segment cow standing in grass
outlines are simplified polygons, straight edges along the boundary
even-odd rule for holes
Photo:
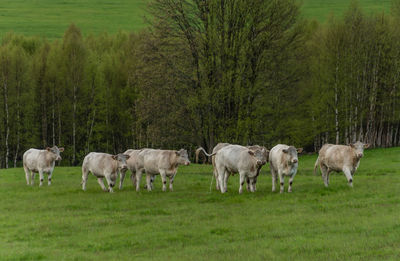
[[[349,187],[353,187],[353,176],[358,167],[360,163],[360,159],[363,157],[363,153],[364,149],[368,148],[370,144],[365,144],[359,141],[356,142],[356,143],[348,145],[339,145],[327,144],[323,145],[319,152],[319,155],[315,163],[314,170],[314,175],[319,165],[322,173],[322,178],[326,187],[330,186],[329,185],[329,174],[333,171],[338,172],[343,171],[347,179]]]
[[[229,175],[235,173],[239,173],[240,181],[239,193],[242,193],[245,180],[249,177],[249,187],[251,192],[255,192],[255,179],[259,173],[260,167],[266,164],[267,160],[266,156],[264,149],[258,149],[252,150],[246,147],[239,145],[229,145],[222,148],[216,153],[215,158],[215,163],[218,175],[218,180],[221,193],[225,193],[227,190],[227,182]]]
[[[152,190],[152,186],[151,181],[154,175],[160,174],[162,182],[162,190],[166,192],[166,178],[169,177],[170,184],[169,188],[171,192],[173,189],[173,184],[174,178],[177,172],[178,165],[189,165],[190,163],[188,158],[188,154],[186,150],[182,149],[178,151],[172,150],[143,149],[138,155],[136,163],[136,190],[139,191],[140,187],[140,183],[143,172],[147,173],[146,174],[146,182],[147,190],[150,191]]]
[[[298,164],[298,153],[302,153],[302,148],[295,149],[295,147],[282,144],[278,144],[271,149],[269,155],[269,159],[270,167],[272,178],[272,191],[274,192],[276,188],[275,188],[277,177],[279,177],[280,185],[280,193],[284,193],[284,176],[290,176],[289,183],[288,192],[292,192],[292,184],[295,176],[297,172]]]
[[[43,173],[48,173],[48,185],[51,185],[51,181],[53,170],[54,172],[55,161],[59,161],[62,159],[60,153],[64,151],[64,148],[58,148],[56,145],[51,148],[48,147],[44,150],[40,150],[32,148],[26,151],[23,155],[23,165],[25,173],[27,185],[31,184],[33,186],[34,182],[35,173],[39,173],[40,178],[40,182],[39,186],[43,185],[44,176]]]
[[[86,184],[88,177],[89,172],[96,176],[99,184],[104,191],[113,192],[113,188],[118,175],[118,171],[126,171],[128,167],[126,160],[131,156],[122,154],[114,155],[104,153],[90,152],[84,159],[82,166],[82,188],[85,192],[86,188]],[[103,178],[105,177],[108,184],[108,189],[104,186]]]

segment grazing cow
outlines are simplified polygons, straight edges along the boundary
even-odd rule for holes
[[[280,184],[280,193],[284,193],[284,176],[290,176],[289,183],[288,192],[292,192],[292,186],[293,180],[297,172],[298,164],[298,153],[301,153],[303,149],[301,148],[296,149],[295,147],[281,144],[278,144],[270,150],[269,156],[269,160],[272,178],[272,190],[274,193],[277,178],[277,174],[279,176]]]
[[[169,178],[170,183],[169,188],[171,192],[173,189],[173,181],[175,176],[177,172],[178,165],[189,165],[190,163],[188,158],[188,154],[186,150],[182,149],[178,151],[172,150],[165,150],[147,149],[143,149],[138,155],[136,163],[136,190],[139,191],[142,174],[144,171],[146,174],[146,182],[147,190],[150,191],[152,190],[151,178],[155,175],[160,174],[162,181],[163,186],[161,190],[166,191],[166,177],[170,177]]]
[[[348,145],[339,145],[327,144],[323,145],[319,152],[319,155],[316,161],[314,168],[314,174],[315,174],[319,164],[322,174],[322,178],[326,187],[328,187],[329,183],[329,174],[333,171],[338,172],[343,171],[347,179],[349,187],[353,187],[353,176],[358,167],[360,163],[360,159],[363,157],[363,153],[364,149],[368,148],[370,144],[365,144],[359,141],[356,142],[356,143]]]
[[[255,185],[254,181],[259,173],[259,168],[267,162],[266,154],[265,149],[258,149],[252,150],[246,147],[239,145],[229,145],[222,148],[216,153],[215,158],[215,163],[217,171],[218,177],[218,181],[221,193],[225,193],[227,190],[227,182],[229,175],[235,173],[239,173],[240,179],[240,184],[239,193],[242,193],[244,183],[246,178],[249,178],[250,187],[250,191],[253,192],[255,191]]]
[[[42,186],[44,178],[43,173],[48,173],[48,185],[51,185],[51,181],[53,170],[54,172],[55,160],[59,161],[62,159],[59,153],[64,151],[64,148],[58,148],[56,145],[51,148],[48,147],[44,150],[40,150],[32,148],[26,151],[23,155],[23,165],[25,173],[27,185],[29,185],[29,179],[31,175],[31,185],[34,185],[34,181],[35,173],[39,173],[40,178],[40,182],[39,186]]]
[[[85,156],[82,166],[82,188],[85,192],[86,188],[86,184],[88,177],[89,172],[96,176],[99,184],[104,191],[113,192],[113,188],[118,175],[118,171],[126,171],[128,167],[126,160],[127,161],[131,156],[122,154],[114,155],[103,153],[92,152]],[[103,179],[105,177],[109,188],[107,189],[104,184]]]

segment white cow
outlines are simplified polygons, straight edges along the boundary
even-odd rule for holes
[[[86,188],[86,184],[88,177],[89,172],[96,176],[99,184],[104,191],[113,192],[113,188],[118,175],[118,171],[127,170],[128,166],[126,161],[131,156],[122,154],[114,155],[104,153],[90,152],[84,159],[82,166],[82,188],[85,192]],[[105,177],[108,184],[108,190],[104,185],[103,179]]]
[[[280,193],[284,193],[284,176],[290,176],[289,183],[288,192],[292,192],[292,186],[293,180],[297,172],[298,164],[298,153],[301,153],[303,149],[301,148],[296,149],[295,147],[281,144],[278,144],[270,150],[269,157],[270,168],[272,176],[272,191],[275,192],[275,185],[278,175],[280,182]]]
[[[59,148],[55,146],[51,148],[48,147],[44,150],[40,150],[32,148],[26,151],[23,155],[23,165],[25,173],[27,185],[28,184],[34,185],[34,181],[35,173],[39,173],[40,178],[40,182],[39,186],[42,186],[44,178],[43,173],[48,173],[48,185],[51,185],[51,181],[53,170],[54,172],[55,160],[59,161],[62,159],[59,153],[64,151],[64,148]],[[31,175],[31,182],[29,180]]]
[[[178,151],[172,150],[143,149],[138,155],[136,163],[136,177],[137,181],[136,186],[136,190],[139,191],[141,178],[143,171],[146,175],[147,190],[150,191],[152,190],[151,178],[155,175],[160,174],[162,181],[163,185],[162,190],[166,192],[166,178],[169,177],[170,183],[169,187],[171,192],[173,189],[173,181],[175,176],[177,172],[178,165],[182,164],[185,165],[191,164],[188,158],[188,154],[186,150],[182,149]]]
[[[338,172],[343,171],[347,179],[349,187],[353,187],[353,176],[358,167],[360,163],[360,159],[363,157],[363,153],[364,149],[369,147],[369,144],[365,144],[359,141],[356,142],[356,143],[348,145],[339,145],[327,144],[323,145],[319,152],[319,155],[316,161],[314,168],[314,174],[315,174],[319,164],[322,174],[322,178],[326,187],[328,187],[329,183],[329,174],[333,171]]]
[[[215,158],[215,163],[217,171],[218,177],[218,181],[221,193],[225,193],[227,190],[227,182],[229,175],[235,173],[239,173],[240,179],[240,184],[239,193],[242,193],[245,180],[247,177],[249,180],[249,187],[251,192],[255,192],[255,180],[259,173],[260,167],[267,163],[266,153],[263,149],[265,148],[252,150],[246,147],[239,145],[229,145],[222,148],[216,153]]]

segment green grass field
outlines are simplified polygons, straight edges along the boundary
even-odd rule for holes
[[[61,38],[66,29],[71,23],[75,23],[82,31],[84,35],[94,34],[98,34],[103,32],[114,33],[120,30],[131,31],[136,31],[145,26],[144,19],[146,5],[149,0],[2,0],[0,4],[0,37],[10,31],[30,36],[34,35],[46,37],[50,39],[54,39]],[[343,12],[348,8],[350,0],[303,0],[303,16],[309,18],[324,22],[332,12],[337,16],[342,16]],[[390,5],[390,0],[359,0],[360,4],[366,12],[377,11],[389,11]]]
[[[321,176],[311,175],[316,155],[300,157],[299,171],[294,181],[293,193],[271,193],[271,179],[267,167],[263,168],[258,184],[258,192],[238,194],[238,175],[230,177],[227,194],[221,194],[213,188],[210,194],[211,167],[207,165],[181,166],[174,183],[175,192],[162,192],[160,178],[155,179],[155,188],[153,192],[142,191],[137,193],[127,179],[124,190],[110,194],[102,191],[93,176],[89,177],[87,192],[81,191],[80,185],[81,175],[79,167],[56,167],[52,186],[38,187],[38,175],[34,188],[25,184],[24,171],[20,168],[0,171],[0,260],[7,260],[400,260],[400,148],[367,150],[354,179],[354,188],[348,187],[344,174],[332,174],[330,188],[324,188]]]

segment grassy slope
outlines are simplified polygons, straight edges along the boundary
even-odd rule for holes
[[[148,0],[46,0],[2,0],[0,6],[0,37],[6,32],[11,31],[28,35],[35,35],[44,36],[51,39],[62,37],[63,33],[70,24],[74,23],[81,29],[84,34],[105,32],[114,33],[121,29],[126,30],[137,30],[144,26],[143,18],[144,14],[144,9]]]
[[[343,260],[400,259],[400,197],[399,193],[400,175],[400,148],[367,150],[354,179],[354,189],[348,188],[343,174],[332,175],[330,188],[324,188],[321,177],[312,175],[314,155],[301,157],[299,172],[294,181],[294,193],[271,193],[270,175],[266,175],[268,167],[264,168],[258,184],[258,191],[253,194],[247,192],[238,195],[238,176],[230,177],[227,194],[222,195],[214,190],[209,194],[211,167],[207,165],[195,165],[180,168],[176,179],[174,192],[161,193],[161,182],[158,176],[155,182],[155,192],[142,191],[137,194],[127,180],[123,191],[116,190],[114,194],[102,193],[94,177],[90,176],[88,190],[84,192],[80,190],[80,168],[60,167],[55,170],[52,187],[25,186],[23,169],[0,170],[0,260],[74,259],[79,260],[177,259],[184,260],[294,260]]]
[[[115,33],[119,30],[138,30],[144,26],[143,18],[146,4],[149,0],[38,0],[2,0],[0,6],[0,37],[6,33],[11,31],[28,35],[35,35],[44,36],[50,39],[60,38],[70,23],[75,23],[82,31],[85,35],[93,33],[96,34],[103,32]],[[303,0],[303,13],[304,17],[325,21],[331,12],[341,16],[348,7],[349,0]],[[389,11],[390,0],[359,0],[360,4],[366,11],[379,10]]]
[[[347,0],[303,0],[303,16],[307,18],[315,19],[321,22],[326,21],[330,15],[342,16],[349,6],[351,1]],[[368,14],[372,12],[389,12],[390,10],[391,0],[359,0],[358,2],[363,9]]]

